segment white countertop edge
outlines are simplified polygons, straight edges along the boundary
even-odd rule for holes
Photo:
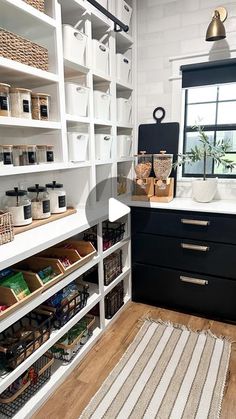
[[[236,215],[236,199],[224,200],[216,200],[209,203],[200,203],[195,201],[190,198],[174,198],[172,202],[166,203],[162,203],[150,202],[126,200],[125,202],[128,206],[133,207],[140,207],[156,209],[178,210],[183,211],[192,211],[199,212],[212,213],[227,214]]]

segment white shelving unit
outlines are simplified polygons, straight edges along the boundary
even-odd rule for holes
[[[0,26],[49,48],[49,71],[40,70],[11,60],[0,57],[0,81],[19,87],[25,87],[37,91],[49,93],[52,97],[51,120],[46,122],[16,118],[0,117],[0,128],[1,144],[54,144],[55,156],[55,163],[16,167],[0,166],[0,199],[6,191],[16,186],[27,188],[35,183],[44,184],[54,179],[64,184],[67,193],[68,203],[77,209],[77,213],[65,218],[17,235],[13,242],[0,246],[0,270],[19,262],[67,238],[80,235],[91,226],[97,226],[98,240],[98,254],[88,263],[64,278],[59,282],[18,309],[12,314],[0,321],[0,333],[95,265],[98,265],[99,285],[91,285],[88,304],[62,328],[53,332],[46,342],[12,372],[0,380],[0,394],[41,356],[94,306],[99,304],[99,314],[92,338],[86,343],[70,364],[64,366],[59,360],[54,363],[52,377],[25,405],[14,417],[19,418],[30,418],[70,373],[95,343],[108,326],[116,319],[122,309],[110,320],[105,319],[105,296],[118,284],[123,280],[125,297],[124,305],[131,299],[131,269],[130,220],[129,215],[124,219],[126,226],[124,239],[107,250],[102,252],[102,226],[108,216],[107,200],[111,195],[117,198],[117,186],[115,181],[103,193],[90,194],[100,182],[122,175],[132,177],[133,155],[117,158],[117,135],[122,134],[135,136],[135,63],[136,59],[135,44],[136,0],[125,0],[134,8],[130,33],[114,32],[114,24],[85,0],[45,0],[46,7],[45,14],[38,11],[21,0],[0,0]],[[87,35],[87,44],[84,64],[80,64],[64,59],[63,52],[62,24],[77,24],[79,29]],[[64,85],[67,80],[89,87],[89,103],[87,116],[66,114],[65,94]],[[69,159],[67,132],[80,132],[89,134],[88,156],[86,161],[72,163]],[[109,286],[104,286],[103,260],[118,249],[124,249],[123,272]],[[104,74],[93,67],[92,38],[109,45],[109,74]],[[111,96],[110,118],[106,120],[95,119],[93,92],[96,88],[109,92]],[[111,159],[95,160],[95,137],[97,133],[108,134],[113,137]],[[124,83],[116,79],[116,56],[118,52],[128,55],[132,62],[132,75],[130,83]],[[123,96],[132,100],[132,123],[117,123],[117,112],[116,99]],[[89,222],[85,210],[87,198],[91,194]],[[112,4],[112,0],[108,0],[108,4]]]

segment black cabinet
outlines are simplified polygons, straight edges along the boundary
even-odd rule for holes
[[[221,215],[169,210],[164,211],[146,208],[132,208],[132,259],[133,263],[132,294],[134,301],[143,302],[218,319],[235,322],[236,316],[236,217]]]

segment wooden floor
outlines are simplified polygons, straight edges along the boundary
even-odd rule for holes
[[[32,419],[78,419],[80,414],[91,398],[99,388],[107,376],[119,360],[133,339],[142,323],[140,319],[147,317],[158,318],[186,325],[195,330],[209,329],[218,336],[223,335],[231,338],[236,341],[236,326],[205,319],[172,311],[162,309],[142,304],[130,303],[117,320],[104,334],[95,346],[79,365],[42,408]],[[229,380],[225,392],[223,403],[221,419],[236,419],[236,343],[232,345]]]

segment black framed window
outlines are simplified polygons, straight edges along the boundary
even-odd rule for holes
[[[235,77],[235,83],[218,84],[203,86],[190,87],[185,90],[185,104],[184,127],[184,135],[183,152],[186,153],[193,147],[198,144],[199,140],[198,133],[191,128],[199,122],[203,127],[210,140],[214,143],[218,140],[224,140],[229,142],[230,147],[227,153],[227,157],[236,162],[236,75]],[[207,162],[207,171],[208,177],[236,178],[236,168],[232,171],[216,165],[213,160],[209,158]],[[197,163],[183,165],[181,174],[185,177],[198,177],[202,174],[203,166],[203,162],[195,162]]]

